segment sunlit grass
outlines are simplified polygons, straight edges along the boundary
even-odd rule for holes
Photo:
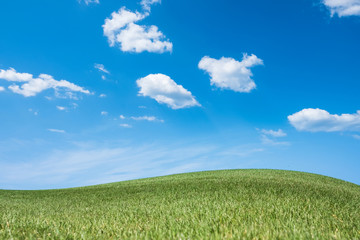
[[[58,190],[34,191],[0,191],[0,239],[35,239],[39,238],[60,239],[223,239],[231,238],[238,239],[360,239],[360,186],[332,178],[311,174],[297,172],[270,170],[230,170],[184,174],[122,182],[88,187]]]

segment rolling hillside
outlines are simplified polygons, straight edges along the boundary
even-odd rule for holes
[[[226,170],[183,174],[121,182],[87,187],[56,190],[32,191],[18,191],[0,190],[0,239],[176,239],[330,239],[360,239],[360,186],[333,178],[300,172],[273,170]]]

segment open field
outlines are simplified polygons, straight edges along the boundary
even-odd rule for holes
[[[312,239],[360,239],[360,186],[328,177],[299,172],[272,170],[228,170],[182,174],[79,188],[37,191],[0,191],[0,239],[150,239]]]

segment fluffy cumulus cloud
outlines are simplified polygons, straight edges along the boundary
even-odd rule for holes
[[[323,0],[324,5],[328,7],[330,10],[332,15],[336,14],[340,17],[351,16],[360,16],[360,0]]]
[[[146,26],[135,24],[139,21],[147,17],[150,14],[148,13],[131,12],[124,7],[117,12],[113,12],[110,18],[107,18],[103,27],[104,34],[108,39],[110,46],[114,46],[119,45],[120,49],[125,52],[134,52],[139,53],[144,51],[157,53],[170,52],[172,51],[172,43],[168,41],[162,32],[158,30],[158,27],[153,25],[151,26]],[[155,2],[153,1],[144,1],[147,2]]]
[[[32,74],[26,73],[18,73],[15,69],[11,68],[7,70],[0,69],[0,79],[8,81],[14,83],[8,87],[8,88],[15,93],[20,94],[26,97],[36,96],[39,93],[48,89],[54,89],[57,96],[61,96],[63,92],[65,97],[74,97],[74,93],[77,92],[86,94],[90,94],[90,92],[82,87],[76,85],[72,83],[65,80],[55,80],[52,76],[45,74],[41,74],[35,78]]]
[[[183,86],[179,85],[173,80],[169,76],[162,74],[151,74],[143,78],[137,80],[137,84],[140,89],[139,94],[140,96],[149,97],[155,99],[158,103],[167,105],[173,109],[178,109],[197,106],[201,106],[200,105],[190,91],[186,90]]]
[[[331,114],[325,110],[309,108],[310,109],[304,109],[287,117],[293,127],[300,131],[319,132],[325,132],[348,131],[360,131],[360,110],[353,114],[343,114],[339,115],[335,114]]]
[[[3,91],[5,91],[5,88],[1,86],[0,87],[0,92]]]
[[[250,68],[257,65],[262,65],[263,61],[253,54],[251,55],[244,54],[242,61],[238,61],[232,58],[227,58],[223,57],[219,60],[206,56],[202,58],[198,65],[199,68],[206,71],[211,77],[210,81],[212,85],[222,89],[229,89],[238,92],[249,92],[256,88],[256,84],[251,78],[253,75]]]

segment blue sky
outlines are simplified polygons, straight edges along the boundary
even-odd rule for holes
[[[194,171],[241,168],[266,168],[305,171],[331,176],[360,184],[360,94],[360,59],[360,1],[326,0],[270,1],[260,0],[192,1],[144,0],[132,1],[88,0],[44,1],[11,0],[0,3],[0,189],[42,189],[71,187]]]

